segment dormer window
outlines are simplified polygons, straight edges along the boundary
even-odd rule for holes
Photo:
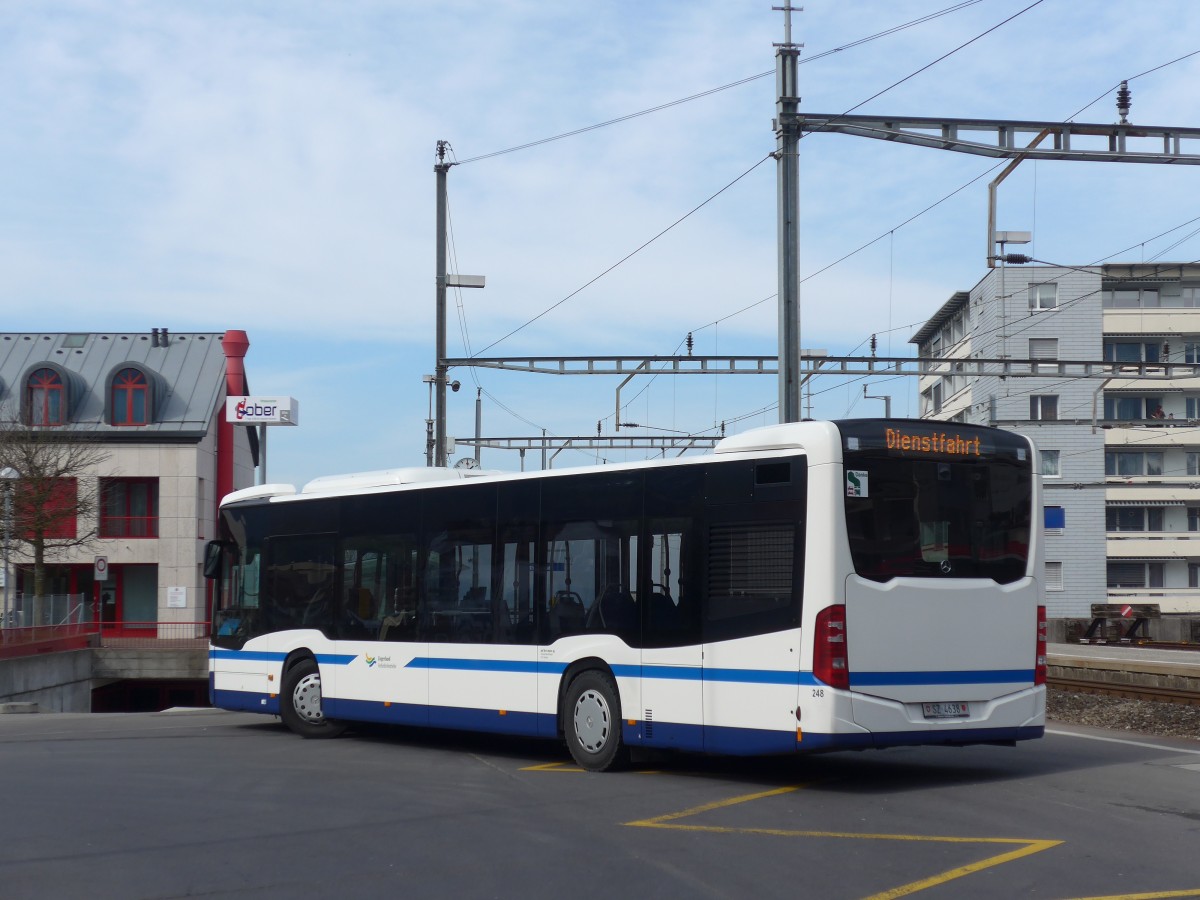
[[[150,422],[151,403],[150,398],[150,385],[145,373],[135,368],[126,368],[117,372],[112,381],[110,392],[110,423],[115,426],[136,426],[145,425]]]
[[[60,373],[50,368],[41,368],[36,370],[29,376],[26,387],[26,408],[29,425],[37,426],[60,426],[66,424],[68,407],[66,386]]]

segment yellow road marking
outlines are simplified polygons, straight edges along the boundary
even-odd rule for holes
[[[552,762],[520,768],[520,771],[547,771],[570,772],[583,772],[584,770],[578,767],[562,762]]]
[[[1044,840],[1023,842],[1010,839],[974,839],[978,843],[1027,843],[1024,847],[957,868],[893,889],[873,895],[865,900],[888,900],[912,894],[930,887],[940,885],[976,872],[1046,850],[1064,842],[1055,840]]]
[[[804,785],[795,785],[718,801],[691,808],[680,812],[667,814],[649,819],[630,822],[624,824],[635,827],[659,827],[678,828],[690,830],[714,830],[700,826],[676,826],[662,824],[670,821],[688,817],[713,810],[768,797],[781,795],[799,790]]]
[[[863,900],[893,900],[964,877],[971,874],[1059,846],[1064,841],[1008,838],[989,838],[873,833],[863,833],[683,824],[678,820],[745,803],[795,792],[808,785],[798,784],[720,800],[668,814],[624,823],[628,827],[660,828],[700,833],[739,834],[837,839],[876,840],[941,843],[1018,845],[1016,849],[872,895]],[[1200,888],[1185,890],[1075,898],[1075,900],[1170,900],[1174,898],[1200,898]],[[521,771],[585,772],[580,768],[563,761],[524,767]]]
[[[568,773],[584,773],[587,771],[582,768],[572,764],[560,761],[535,765],[526,767],[522,767],[519,771],[548,771]],[[656,770],[642,770],[631,773],[634,774],[661,774]]]
[[[1014,844],[1019,846],[1014,850],[954,869],[871,896],[865,900],[893,900],[998,865],[1049,849],[1063,842],[1055,840],[1037,840],[1006,838],[977,838],[892,834],[859,833],[681,824],[679,820],[714,810],[797,791],[806,785],[794,785],[735,797],[652,818],[624,823],[628,826],[679,830],[683,831],[734,834],[758,834],[774,836],[843,839],[982,844]]]
[[[1200,897],[1200,887],[1186,890],[1130,894],[1111,895],[1102,897],[1076,898],[1076,900],[1164,900],[1168,898]]]

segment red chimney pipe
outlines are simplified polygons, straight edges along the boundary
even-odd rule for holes
[[[218,506],[224,496],[236,489],[234,476],[235,464],[235,426],[226,420],[225,405],[223,401],[218,411],[216,502]],[[244,359],[250,344],[247,334],[241,330],[228,330],[220,340],[226,359],[226,385],[225,396],[241,396],[247,393],[247,382],[244,365]]]

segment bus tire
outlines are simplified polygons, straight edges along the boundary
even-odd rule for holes
[[[622,741],[622,725],[619,695],[614,680],[606,673],[595,669],[582,672],[570,684],[566,694],[564,710],[564,731],[569,751],[577,764],[585,770],[599,772],[618,767],[626,761],[628,752]]]
[[[320,672],[316,661],[310,657],[300,661],[287,670],[283,677],[280,698],[280,716],[290,730],[305,738],[331,738],[339,735],[347,728],[346,723],[329,719],[323,714]]]

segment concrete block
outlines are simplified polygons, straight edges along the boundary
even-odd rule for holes
[[[26,714],[39,712],[39,705],[35,702],[6,702],[0,704],[0,714]]]

